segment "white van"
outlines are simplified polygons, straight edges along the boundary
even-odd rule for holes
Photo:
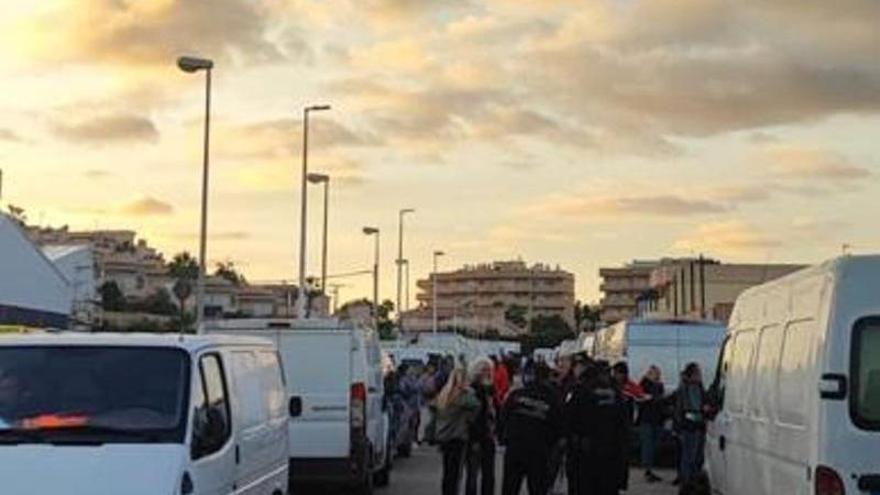
[[[661,370],[666,387],[670,391],[678,386],[680,373],[689,362],[697,362],[703,370],[705,380],[709,379],[717,363],[718,354],[726,332],[724,325],[714,322],[682,320],[647,319],[623,321],[603,329],[595,334],[592,354],[596,359],[605,360],[613,364],[626,360],[634,380],[639,381],[650,365],[657,365]]]
[[[708,471],[714,492],[729,495],[809,495],[880,494],[880,309],[880,256],[845,256],[743,292],[736,302],[712,389],[721,409],[709,426],[706,450]]]
[[[72,494],[105,495],[208,494],[284,495],[288,493],[287,432],[287,407],[278,355],[273,345],[264,339],[167,335],[59,333],[0,337],[0,476],[3,492],[17,495]]]
[[[279,349],[287,379],[287,391],[293,415],[289,423],[290,471],[293,481],[340,483],[354,486],[362,493],[370,493],[374,485],[383,486],[388,484],[391,470],[389,409],[385,399],[381,353],[377,333],[332,318],[301,320],[246,319],[211,322],[204,330],[209,333],[228,333],[266,337],[274,341]]]

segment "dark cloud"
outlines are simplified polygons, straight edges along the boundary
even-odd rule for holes
[[[125,215],[141,217],[146,216],[163,216],[172,214],[174,210],[173,206],[165,202],[152,197],[145,197],[138,200],[133,201],[121,207],[120,212]]]
[[[113,114],[75,121],[62,121],[54,122],[51,126],[51,130],[54,135],[60,138],[71,142],[93,144],[126,143],[131,142],[157,142],[160,134],[151,119],[143,116],[132,114]]]

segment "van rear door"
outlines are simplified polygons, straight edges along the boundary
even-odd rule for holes
[[[302,411],[300,417],[290,419],[289,451],[292,458],[343,458],[348,456],[350,451],[350,402],[352,337],[350,332],[342,330],[320,331],[297,330],[280,332],[278,342],[286,377],[289,395],[301,399]]]

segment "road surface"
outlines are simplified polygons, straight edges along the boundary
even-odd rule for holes
[[[397,459],[395,464],[390,487],[376,490],[376,495],[439,495],[440,491],[441,463],[441,458],[436,448],[426,447],[414,449],[412,457],[408,459]],[[678,491],[668,483],[659,483],[650,485],[643,483],[641,471],[634,469],[631,475],[633,485],[626,495],[675,495]],[[293,495],[347,495],[347,490],[329,490],[325,487],[294,487]],[[500,494],[501,468],[501,458],[499,454],[498,461],[496,492]],[[674,476],[669,472],[659,472],[667,480],[671,480]],[[523,494],[527,493],[524,487]]]

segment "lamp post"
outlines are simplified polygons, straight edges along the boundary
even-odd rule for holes
[[[299,270],[299,284],[297,292],[297,317],[301,319],[305,317],[305,302],[306,294],[305,289],[306,279],[307,225],[307,212],[308,150],[308,125],[310,112],[326,111],[331,109],[330,105],[313,105],[303,108],[303,145],[302,164],[301,197],[300,249]]]
[[[403,255],[404,218],[405,214],[414,213],[416,210],[409,208],[399,210],[399,233],[398,256],[396,261],[397,271],[397,289],[396,308],[398,316],[398,324],[400,324],[400,315],[403,307],[402,305],[403,265],[405,262]]]
[[[322,247],[321,276],[321,293],[326,295],[328,240],[329,183],[330,179],[328,175],[315,173],[309,173],[307,177],[308,181],[314,184],[324,184],[324,201]]]
[[[199,253],[199,268],[196,297],[197,301],[196,332],[200,332],[204,316],[205,281],[206,265],[207,220],[208,198],[209,170],[210,105],[211,101],[211,77],[213,66],[213,61],[205,58],[182,56],[177,61],[178,66],[183,72],[192,73],[205,70],[206,79],[205,116],[204,129],[201,210],[200,242]]]
[[[437,335],[438,327],[437,285],[438,281],[437,279],[438,263],[438,257],[446,255],[443,251],[436,250],[433,253],[432,292],[432,306],[433,310],[432,317],[432,326],[433,334]]]
[[[377,332],[378,328],[379,279],[380,246],[380,230],[375,227],[363,227],[363,233],[368,236],[374,236],[375,240],[374,255],[373,278],[373,309],[374,325]]]

